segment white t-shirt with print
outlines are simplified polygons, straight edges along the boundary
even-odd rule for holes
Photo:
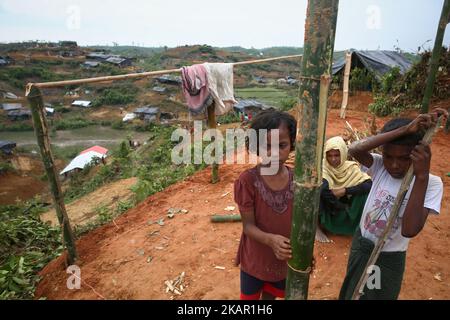
[[[378,154],[372,154],[373,158],[373,164],[367,171],[372,177],[373,182],[372,187],[365,204],[360,223],[360,227],[362,235],[376,244],[386,225],[392,207],[401,185],[403,179],[395,179],[388,173],[383,164],[382,156]],[[399,212],[399,216],[394,223],[393,228],[382,250],[386,252],[401,251],[406,251],[408,247],[409,238],[403,237],[401,233],[402,219],[415,179],[414,177]],[[437,176],[430,174],[424,202],[424,207],[430,209],[431,213],[439,214],[443,192],[443,184],[441,179]]]

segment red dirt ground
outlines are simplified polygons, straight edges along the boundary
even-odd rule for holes
[[[31,199],[37,195],[39,195],[46,201],[51,201],[49,190],[48,183],[42,180],[41,178],[45,173],[42,161],[35,156],[22,155],[9,156],[8,161],[15,170],[0,175],[0,205],[5,205],[14,204],[18,201],[23,201]],[[55,162],[57,169],[61,169],[65,164],[62,160],[57,159]]]
[[[206,169],[152,196],[111,223],[95,230],[83,237],[77,242],[83,283],[80,290],[68,290],[65,284],[69,275],[65,273],[64,257],[60,257],[45,267],[41,273],[42,279],[36,293],[36,298],[45,297],[49,299],[100,299],[100,295],[108,299],[170,299],[172,295],[165,293],[164,281],[178,276],[181,272],[185,271],[185,291],[174,299],[239,299],[239,268],[233,265],[242,228],[240,223],[212,224],[209,215],[230,213],[223,209],[235,204],[233,200],[233,182],[247,166],[237,165],[221,165],[220,170],[220,183],[210,184],[210,170]],[[449,160],[445,157],[450,155],[449,137],[440,132],[435,138],[433,144],[432,172],[442,178],[445,188],[441,216],[430,217],[424,229],[418,237],[412,240],[408,251],[406,271],[400,299],[450,299],[450,267],[449,263],[450,227],[449,205],[450,189],[450,177],[445,176],[450,170]],[[316,269],[311,278],[309,299],[336,299],[345,273],[351,237],[330,236],[334,243],[329,244],[315,243]],[[344,121],[338,118],[338,110],[331,110],[328,117],[327,137],[344,133]],[[362,129],[365,113],[349,110],[347,119],[353,127]],[[176,214],[173,219],[166,218],[167,210],[172,207],[188,209],[188,214]],[[152,223],[160,218],[164,218],[164,226]],[[146,262],[149,256],[153,257],[152,262]],[[379,120],[377,124],[381,126],[383,121]],[[224,266],[224,270],[215,268]]]

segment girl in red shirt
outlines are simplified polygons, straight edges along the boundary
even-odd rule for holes
[[[255,130],[259,141],[259,129],[267,129],[267,154],[272,160],[265,166],[276,166],[276,173],[272,175],[265,175],[260,171],[264,166],[260,164],[243,172],[235,182],[234,187],[234,197],[241,214],[243,225],[243,230],[235,263],[241,267],[241,299],[247,300],[284,298],[285,280],[287,272],[287,260],[291,258],[290,236],[293,199],[293,171],[284,164],[288,158],[290,151],[294,150],[296,133],[296,121],[289,113],[271,110],[260,112],[253,120],[250,127]],[[270,131],[274,129],[278,129],[279,134],[278,151],[272,151]],[[258,155],[261,145],[255,150]]]

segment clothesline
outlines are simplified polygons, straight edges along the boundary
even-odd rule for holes
[[[35,83],[31,83],[27,84],[27,93],[30,89],[32,85],[39,88],[51,88],[64,86],[69,85],[77,85],[91,83],[113,81],[119,80],[134,79],[143,78],[151,76],[161,75],[169,73],[174,73],[181,72],[181,68],[173,69],[153,71],[148,72],[125,74],[124,75],[108,76],[81,79],[60,81],[53,82]],[[278,60],[294,58],[298,57],[302,57],[302,55],[286,55],[288,56],[283,56],[271,58],[244,61],[232,63],[233,66],[247,65],[250,64],[261,63]]]

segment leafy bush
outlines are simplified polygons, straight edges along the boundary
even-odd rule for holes
[[[117,120],[113,122],[112,121],[111,127],[112,129],[121,130],[125,129],[126,125],[122,120]]]
[[[29,122],[18,122],[20,123],[8,124],[0,123],[0,132],[5,131],[11,131],[15,132],[26,131],[32,131],[34,130],[33,125]]]
[[[401,76],[398,68],[394,68],[382,78],[378,95],[375,100],[374,104],[370,105],[370,110],[378,115],[398,114],[405,110],[415,109],[419,109],[425,89],[428,72],[428,63],[431,55],[432,54],[428,51],[421,54],[420,61],[416,62],[410,70]],[[450,53],[444,46],[439,62],[439,68],[436,77],[436,82],[433,93],[432,98],[444,100],[450,98],[450,84],[448,80],[448,76],[450,65]]]
[[[18,205],[0,206],[0,299],[33,299],[35,287],[39,279],[37,272],[41,270],[48,262],[58,256],[62,251],[61,237],[59,228],[53,227],[40,221],[39,215],[43,210],[42,206],[36,200]]]
[[[192,53],[198,52],[203,53],[207,53],[215,55],[216,53],[215,49],[212,47],[208,45],[201,45],[197,50],[193,50]]]
[[[240,122],[241,120],[239,116],[236,112],[229,112],[228,114],[222,115],[217,118],[217,122],[221,124],[225,124],[230,123]]]
[[[355,68],[350,71],[349,86],[350,91],[354,92],[357,91],[368,91],[372,90],[373,84],[376,80],[372,74],[371,72],[364,68],[364,69],[359,68]]]
[[[121,105],[133,102],[135,101],[138,93],[139,89],[130,83],[121,86],[110,88],[105,88],[100,91],[101,95],[93,101],[93,106],[110,105]]]
[[[52,126],[52,128],[54,128],[57,130],[69,130],[87,127],[88,126],[97,124],[97,122],[92,120],[88,120],[80,117],[75,117],[77,118],[64,119],[53,121]]]
[[[386,116],[392,113],[392,108],[388,105],[387,98],[383,95],[379,95],[374,98],[374,102],[369,105],[369,112],[371,112],[378,116]]]
[[[394,116],[398,115],[405,110],[409,110],[420,109],[420,104],[412,105],[401,105],[393,103],[393,99],[387,95],[381,94],[375,97],[373,103],[369,105],[369,112],[374,113],[375,115],[383,117],[389,115],[394,115]]]
[[[382,77],[381,82],[381,89],[383,93],[388,94],[386,93],[391,93],[393,89],[395,84],[399,81],[401,77],[400,69],[398,66],[394,67]]]
[[[297,98],[293,97],[287,97],[282,99],[281,98],[280,105],[281,105],[280,110],[283,111],[287,111],[293,108],[297,103]]]
[[[31,66],[29,67],[18,67],[4,68],[0,74],[0,79],[8,83],[17,88],[24,88],[27,82],[33,79],[40,82],[55,81],[64,80],[64,77],[62,75],[56,74],[48,70],[48,67],[42,66]]]
[[[0,162],[0,174],[7,172],[15,171],[14,170],[14,169],[12,165],[10,163],[6,162]]]

